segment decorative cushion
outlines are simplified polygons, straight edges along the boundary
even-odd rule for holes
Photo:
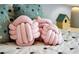
[[[9,41],[9,38],[8,29],[9,31],[8,27],[10,20],[9,22],[8,9],[8,5],[2,4],[0,6],[0,43]]]
[[[31,18],[32,19],[33,19],[38,16],[43,17],[44,17],[42,10],[42,9],[41,5],[37,4],[15,4],[13,5],[15,17],[14,15],[15,19],[16,18],[20,16],[21,15],[25,15]]]
[[[22,15],[17,18],[16,19],[16,20],[9,25],[10,31],[9,32],[10,34],[10,38],[16,41],[16,44],[22,46],[28,45],[32,45],[34,42],[36,37],[37,39],[40,35],[39,29],[38,26],[38,22],[34,21],[31,20],[28,16]]]
[[[52,23],[53,22],[48,19],[43,19],[39,17],[36,18],[36,19],[39,25],[39,28],[41,37],[43,40],[45,44],[53,45],[60,44],[64,41],[63,40],[61,33],[57,27],[57,26]]]

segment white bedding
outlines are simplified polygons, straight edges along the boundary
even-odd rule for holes
[[[27,46],[23,47],[18,46],[13,42],[9,42],[4,44],[0,44],[0,54],[73,54],[71,53],[75,54],[79,53],[79,32],[73,32],[62,30],[62,33],[64,41],[61,45],[54,46],[44,45],[43,43],[37,42],[35,44],[31,46]]]

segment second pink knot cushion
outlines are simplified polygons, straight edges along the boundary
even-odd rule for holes
[[[37,17],[36,20],[38,22],[40,31],[41,38],[42,38],[45,44],[53,45],[60,44],[63,42],[62,34],[61,33],[57,27],[57,26],[52,23],[49,19],[43,19],[39,17]]]

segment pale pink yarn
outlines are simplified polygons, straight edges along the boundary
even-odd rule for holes
[[[35,39],[41,37],[45,44],[53,45],[60,44],[63,42],[62,36],[60,31],[59,30],[56,25],[55,25],[48,19],[43,19],[39,17],[38,17],[32,21],[28,16],[23,15],[19,16],[16,20],[15,18],[15,21],[10,24],[9,27],[10,31],[9,29],[10,37],[10,38],[16,41],[16,44],[21,46],[32,45],[34,43]]]
[[[28,45],[32,45],[34,42],[35,38],[37,38],[41,35],[40,34],[38,26],[38,22],[32,21],[28,16],[22,15],[23,16],[19,16],[14,22],[9,25],[9,27],[10,31],[9,29],[10,37],[11,39],[15,40],[17,45],[23,46]]]
[[[47,19],[43,19],[39,17],[38,16],[35,20],[39,23],[39,26],[41,38],[42,38],[45,44],[56,45],[57,44],[61,44],[63,41],[61,33],[58,29],[56,25],[54,25],[51,21]]]

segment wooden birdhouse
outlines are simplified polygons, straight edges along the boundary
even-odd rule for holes
[[[57,21],[57,26],[62,29],[66,29],[70,28],[70,21],[68,16],[64,14],[59,14],[59,15],[56,21]]]

